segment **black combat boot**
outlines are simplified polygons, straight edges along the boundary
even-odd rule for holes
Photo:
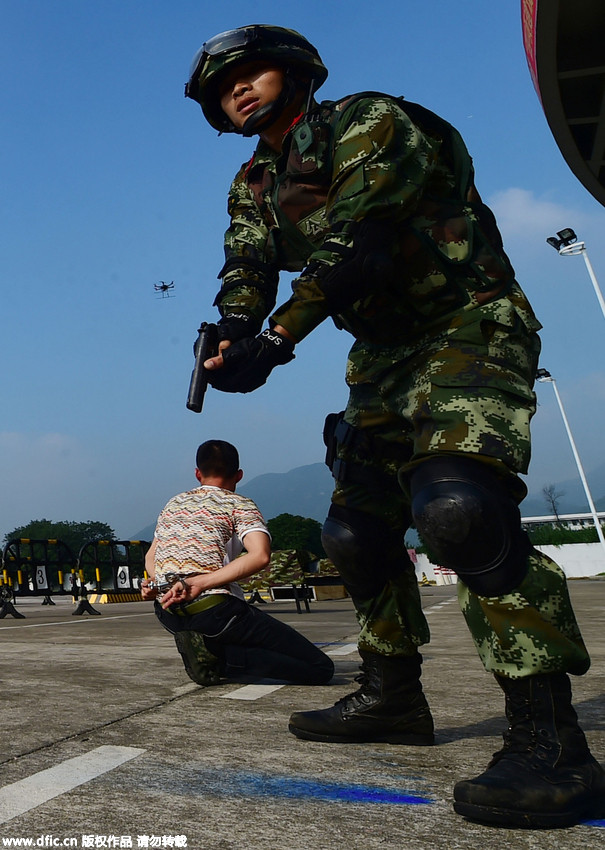
[[[434,743],[434,732],[433,721],[420,681],[422,658],[418,652],[413,657],[389,657],[363,651],[359,651],[362,658],[361,673],[356,679],[361,685],[356,692],[346,696],[329,709],[293,713],[290,719],[289,730],[298,738],[317,741],[340,743],[383,742],[395,744],[430,745]]]
[[[504,736],[504,746],[493,757],[486,771],[474,779],[458,782],[454,789],[454,811],[470,819],[486,823],[519,828],[558,828],[570,826],[583,819],[605,816],[605,772],[592,756],[572,705],[569,677],[562,673],[533,676],[515,680],[495,676],[506,696],[506,714],[510,725]]]

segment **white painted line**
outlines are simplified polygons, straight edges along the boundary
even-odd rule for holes
[[[4,823],[111,770],[144,753],[145,749],[115,746],[102,746],[83,755],[69,759],[57,765],[0,789],[0,823]]]
[[[251,684],[242,687],[236,690],[226,694],[221,694],[220,698],[243,700],[256,700],[277,690],[285,686],[283,685],[273,685]]]
[[[342,646],[336,647],[326,652],[327,656],[338,656],[351,654],[357,650],[357,644],[353,643],[349,643]]]
[[[85,622],[90,623],[94,622],[98,624],[112,620],[152,615],[153,611],[144,613],[123,615],[117,615],[109,617],[105,617],[100,620],[95,616],[87,615],[85,618],[84,615],[79,615],[77,620],[50,622],[22,625],[0,626],[0,630],[24,628],[34,628],[61,625],[79,625]]]

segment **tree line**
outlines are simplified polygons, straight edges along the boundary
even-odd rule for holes
[[[62,541],[76,557],[84,544],[90,541],[99,540],[109,540],[116,539],[116,535],[112,527],[105,523],[91,520],[82,522],[64,521],[52,521],[45,519],[31,521],[25,525],[16,528],[4,536],[4,543],[8,544],[12,540],[28,539],[33,540],[47,540],[56,539]]]

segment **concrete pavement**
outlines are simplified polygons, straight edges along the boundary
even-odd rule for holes
[[[605,839],[605,821],[560,831],[501,830],[469,823],[452,812],[452,788],[457,779],[477,775],[500,744],[504,724],[501,692],[480,665],[456,602],[455,585],[420,588],[433,642],[424,649],[424,684],[437,725],[437,745],[430,748],[367,744],[334,745],[299,741],[287,732],[288,715],[294,710],[327,706],[353,689],[359,660],[355,650],[356,624],[350,600],[313,602],[310,613],[297,614],[294,602],[267,604],[266,611],[293,625],[332,654],[337,672],[332,684],[320,687],[244,687],[233,683],[202,690],[187,678],[171,637],[159,627],[148,603],[94,605],[102,616],[74,616],[71,598],[55,598],[56,606],[42,606],[39,598],[16,603],[26,619],[0,619],[2,686],[0,698],[0,847],[30,838],[33,846],[115,847],[188,847],[197,850],[311,850],[397,848],[449,850],[519,848],[601,848]],[[588,675],[573,679],[576,709],[596,757],[605,762],[605,580],[570,581],[571,595],[594,664]]]

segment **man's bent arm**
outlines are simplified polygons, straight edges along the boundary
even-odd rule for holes
[[[217,570],[186,577],[185,593],[180,581],[162,596],[162,607],[167,607],[177,602],[190,601],[205,592],[246,578],[262,570],[269,564],[271,551],[269,535],[262,531],[251,531],[246,534],[244,538],[246,553]]]

